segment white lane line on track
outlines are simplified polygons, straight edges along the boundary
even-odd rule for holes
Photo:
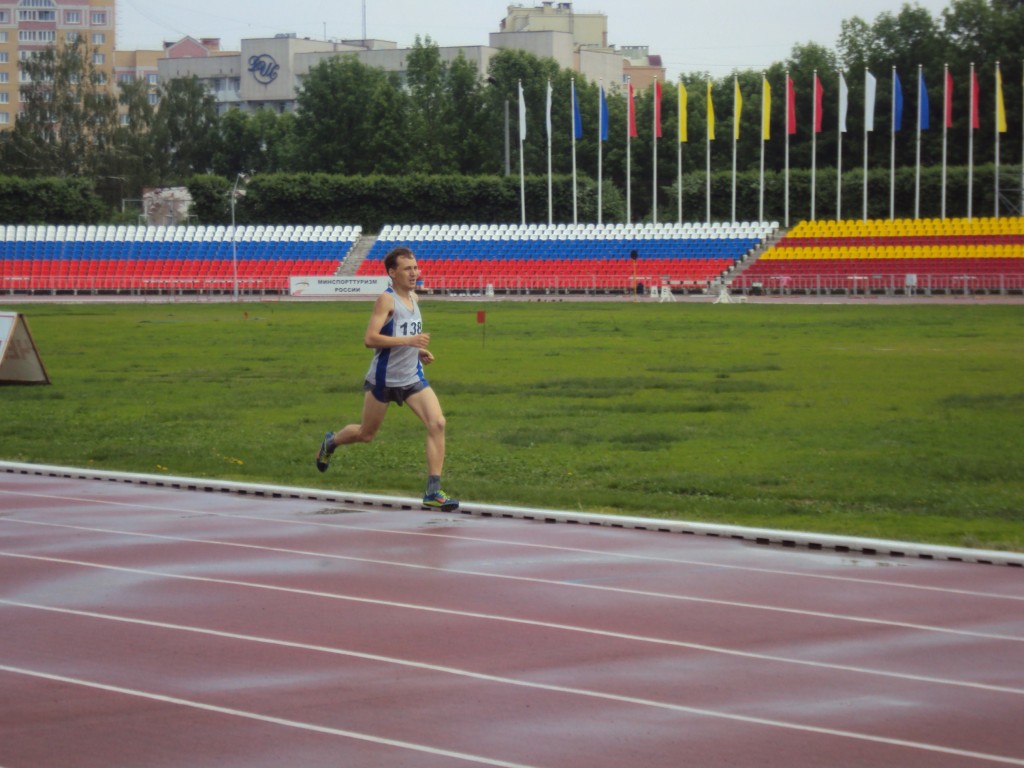
[[[174,630],[193,632],[224,638],[327,653],[457,675],[486,682],[492,682],[619,703],[799,732],[853,739],[860,741],[970,758],[995,763],[1024,766],[1024,760],[1008,756],[944,747],[940,745],[765,718],[750,716],[566,686],[539,683],[478,673],[460,669],[313,645],[274,640],[187,626],[111,616],[101,614],[0,600],[9,605]],[[228,714],[243,716],[270,722],[440,754],[448,754],[493,765],[513,765],[457,753],[451,753],[346,731],[249,713],[156,694],[147,693],[56,675],[0,665],[0,671],[22,674],[111,691]]]
[[[951,686],[1019,695],[1024,695],[1023,689],[923,676],[762,654],[694,643],[536,620],[455,610],[324,592],[207,577],[193,576],[99,564],[55,558],[0,552],[0,557],[11,557],[30,560],[197,582],[257,589],[331,599],[473,619],[501,622],[582,634],[714,653],[759,661],[776,662],[800,666],[918,682]],[[1,598],[0,602],[10,602]]]
[[[223,542],[172,536],[50,523],[27,522],[28,525],[73,529],[143,538],[151,538],[186,543],[263,551],[371,564],[510,581],[532,583],[641,597],[645,597],[802,616],[952,634],[1004,641],[1024,642],[1024,637],[960,630],[936,626],[901,622],[858,616],[717,599],[558,580],[447,568],[397,561],[391,561],[301,550],[295,550],[234,542]],[[16,553],[0,553],[16,557]]]
[[[170,696],[39,671],[4,665],[0,665],[0,672],[23,676],[113,693],[225,715],[276,725],[383,745],[484,765],[506,768],[531,768],[525,765],[454,751],[357,732],[277,717]]]
[[[904,584],[865,578],[812,573],[726,564],[707,561],[633,554],[527,542],[521,542],[426,531],[391,530],[333,522],[329,523],[312,520],[285,519],[263,516],[210,511],[159,505],[122,502],[101,499],[7,491],[0,489],[1,494],[71,501],[93,504],[194,515],[198,513],[221,518],[258,521],[269,523],[350,530],[388,536],[407,536],[441,538],[503,546],[586,554],[629,561],[650,562],[698,566],[726,570],[868,585],[873,587],[914,590],[1024,602],[1024,595],[1008,595],[926,585]],[[48,523],[0,517],[0,522],[19,522],[43,525]],[[382,514],[376,511],[367,511],[366,514]],[[278,501],[273,499],[259,499],[270,502]]]

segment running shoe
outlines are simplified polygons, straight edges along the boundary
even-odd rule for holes
[[[325,472],[328,468],[331,456],[335,450],[335,446],[333,442],[334,432],[327,432],[321,444],[315,460],[317,469],[321,472]]]
[[[459,508],[459,501],[450,497],[442,490],[439,490],[435,493],[426,495],[423,499],[424,506],[437,509],[444,511],[453,511]]]

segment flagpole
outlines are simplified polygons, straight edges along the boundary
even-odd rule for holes
[[[943,124],[942,149],[941,194],[941,219],[946,220],[947,176],[947,153],[948,133],[951,97],[950,79],[948,67],[948,63],[945,63],[944,68],[943,88],[944,90],[942,126]]]
[[[1001,82],[1000,63],[997,59],[996,66],[996,110],[995,131],[994,154],[995,175],[994,184],[994,217],[999,219],[999,206],[1000,184],[999,178],[1000,162],[1000,119],[999,100],[1001,97]]]
[[[627,105],[626,136],[626,223],[631,224],[631,137],[632,133],[631,128],[632,124],[634,104],[631,78],[627,76]]]
[[[652,223],[657,224],[657,194],[658,190],[657,183],[658,172],[657,163],[657,140],[660,129],[660,117],[659,84],[655,76],[652,93],[652,134],[653,156],[652,203]]]
[[[897,73],[896,66],[892,65],[892,74],[893,78],[892,83],[890,133],[891,138],[890,155],[890,220],[894,220],[895,216],[895,159],[896,119]]]
[[[759,192],[759,209],[758,221],[762,223],[765,219],[764,214],[765,152],[765,130],[770,113],[770,104],[767,99],[768,87],[766,77],[766,73],[762,71],[762,125],[760,147]]]
[[[736,223],[736,195],[737,155],[737,151],[739,127],[739,107],[740,101],[738,79],[734,74],[734,106],[732,154],[732,173],[731,196],[731,219],[732,223]]]
[[[575,81],[573,77],[571,81],[571,102],[570,106],[571,114],[570,126],[572,141],[572,177],[573,199],[573,224],[578,224],[578,205],[577,182],[576,151],[576,102]]]
[[[814,93],[811,103],[811,221],[816,221],[815,204],[818,193],[818,70],[814,70],[814,83],[811,89]]]
[[[683,220],[682,179],[682,142],[677,142],[677,221],[681,224]]]
[[[924,90],[923,71],[923,65],[919,64],[918,75],[918,103],[916,133],[915,176],[915,192],[914,219],[920,219],[920,184],[921,162],[922,117],[922,111],[923,107],[922,96]]]
[[[521,211],[521,223],[524,227],[526,223],[525,178],[525,169],[523,147],[525,136],[525,103],[521,79],[518,84],[520,128],[519,133],[519,151],[520,173]]]
[[[598,187],[597,214],[597,224],[602,225],[603,192],[602,188],[603,170],[603,144],[604,116],[603,112],[604,92],[603,79],[601,79],[600,84],[598,107]]]
[[[678,109],[679,129],[677,147],[677,196],[678,218],[679,225],[683,223],[683,193],[682,172],[683,156],[682,145],[687,138],[687,99],[684,85],[681,80],[678,86]]]
[[[838,117],[837,144],[837,186],[836,209],[836,221],[841,220],[842,195],[842,142],[843,134],[846,129],[845,121],[846,117],[846,110],[848,106],[848,93],[842,72],[840,70],[839,75],[839,93],[840,107]]]
[[[867,139],[870,132],[870,126],[867,121],[868,115],[868,105],[867,96],[868,98],[867,80],[871,75],[865,66],[864,71],[864,196],[862,216],[863,220],[867,222]],[[872,109],[870,116],[873,120],[874,114]]]
[[[711,144],[714,126],[713,119],[712,84],[710,78],[707,81],[707,113],[708,119],[707,123],[706,156],[706,223],[711,224]]]
[[[869,70],[865,67],[865,112],[863,162],[864,167],[863,180],[863,193],[862,216],[863,220],[867,222],[868,214],[868,166],[869,144],[869,133],[871,132],[873,119],[874,115],[873,92],[869,94],[868,82],[871,77]],[[867,100],[870,94],[872,101]]]
[[[973,141],[975,102],[976,95],[974,87],[975,75],[974,63],[971,61],[970,68],[969,91],[969,114],[968,118],[969,132],[968,161],[968,182],[967,219],[972,221],[973,181]]]
[[[793,129],[791,124],[790,109],[790,104],[793,97],[791,86],[790,74],[787,69],[786,75],[786,134],[784,148],[784,224],[787,229],[790,224],[790,211],[789,190],[790,168],[789,155],[790,143],[789,136]]]
[[[548,202],[548,223],[550,227],[553,223],[553,200],[552,177],[552,125],[551,121],[552,99],[552,88],[550,78],[547,83],[546,116],[547,144],[547,166],[548,178],[547,182]]]

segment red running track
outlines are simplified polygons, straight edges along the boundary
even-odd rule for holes
[[[359,510],[302,499],[272,499],[16,474],[0,474],[0,764],[7,768],[50,766],[460,766],[830,766],[956,767],[1024,764],[1024,569],[1004,566],[879,557],[756,545],[726,539],[404,510]]]

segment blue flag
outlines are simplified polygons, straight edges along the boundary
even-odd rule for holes
[[[601,122],[600,129],[600,141],[607,141],[608,137],[608,109],[603,84],[600,89],[600,118]]]
[[[574,135],[576,139],[581,139],[583,136],[582,120],[578,102],[577,94],[574,83],[573,81],[572,86],[573,116],[574,130]]]
[[[899,77],[894,69],[893,76],[894,100],[893,121],[892,128],[894,132],[901,130],[902,126],[903,112],[903,95]]]
[[[929,130],[929,102],[923,74],[923,69],[919,73],[919,126],[921,130]]]

